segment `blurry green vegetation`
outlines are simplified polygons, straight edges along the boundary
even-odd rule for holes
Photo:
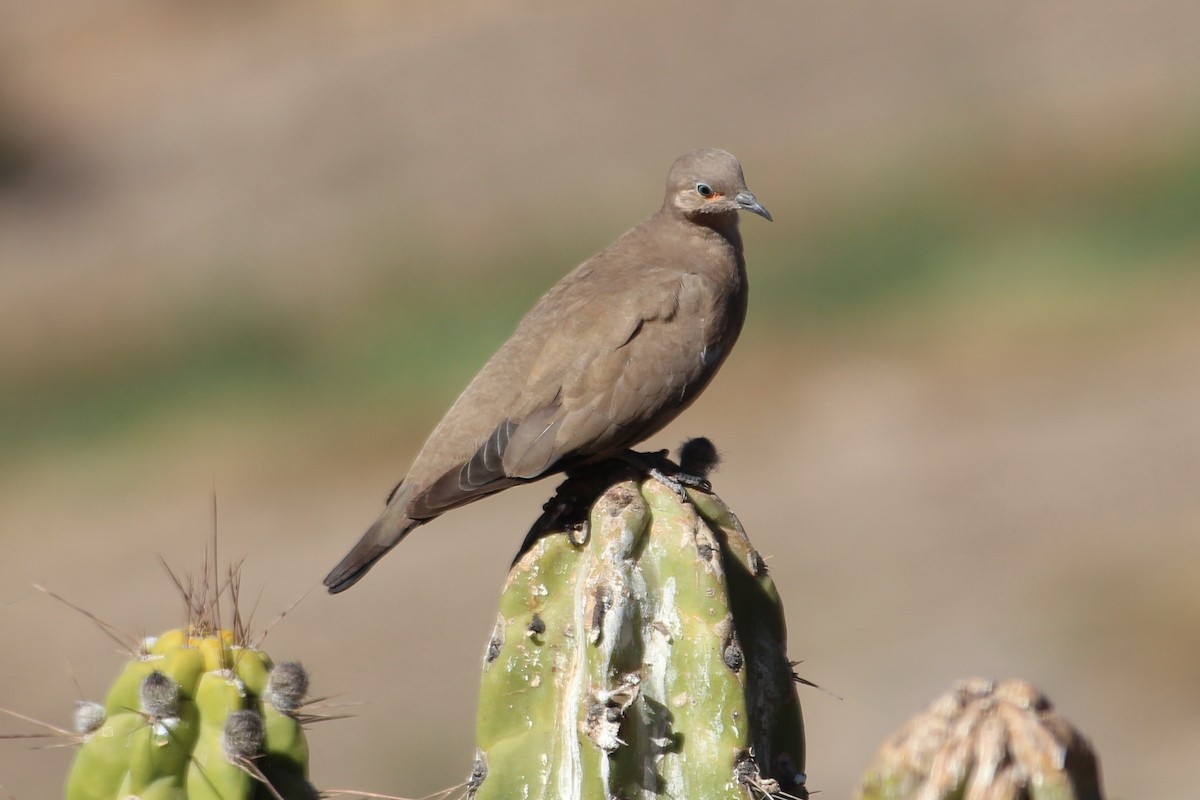
[[[519,318],[525,296],[485,297],[485,292],[431,283],[401,297],[374,296],[355,309],[354,318],[341,320],[341,330],[331,331],[331,323],[296,317],[282,310],[249,305],[231,308],[227,301],[214,297],[199,303],[167,341],[147,341],[92,369],[78,364],[38,377],[0,374],[0,384],[8,388],[0,394],[0,465],[27,449],[43,444],[73,444],[120,436],[139,426],[166,420],[184,410],[203,416],[225,414],[230,410],[276,420],[337,404],[345,415],[383,414],[399,402],[410,412],[439,397],[444,386],[465,381]]]
[[[778,222],[748,236],[753,275],[751,332],[756,336],[818,331],[826,340],[847,329],[883,329],[897,319],[936,319],[938,312],[1037,296],[1043,306],[1117,297],[1134,283],[1170,281],[1176,272],[1195,268],[1200,246],[1200,147],[1099,170],[1065,170],[1025,163],[961,169],[918,168],[815,196],[772,199]],[[493,263],[470,280],[438,278],[438,264],[398,280],[399,263],[389,266],[347,315],[333,309],[323,320],[257,305],[230,306],[228,295],[200,300],[170,340],[136,347],[89,371],[75,366],[36,376],[0,373],[0,465],[42,445],[67,445],[124,435],[145,423],[170,419],[181,411],[219,413],[230,408],[262,420],[312,416],[392,420],[400,412],[434,415],[495,349],[540,292],[582,255],[563,248],[516,264]]]
[[[881,180],[882,192],[859,189],[857,197],[834,197],[815,227],[765,253],[754,252],[755,273],[768,273],[772,291],[755,293],[755,311],[779,316],[781,322],[797,315],[830,319],[882,312],[911,303],[953,305],[981,289],[1001,295],[1007,292],[1038,290],[1103,294],[1119,289],[1127,280],[1161,279],[1173,270],[1194,269],[1200,240],[1200,148],[1108,174],[1065,174],[1048,170],[1012,175],[996,164],[941,175],[933,171]]]

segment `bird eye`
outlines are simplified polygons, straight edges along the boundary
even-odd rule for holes
[[[695,189],[703,197],[708,198],[714,195],[714,190],[708,185],[704,183],[697,183]]]

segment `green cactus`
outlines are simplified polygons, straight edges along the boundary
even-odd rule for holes
[[[687,502],[656,479],[635,480],[627,468],[607,465],[566,482],[532,531],[506,582],[495,630],[487,649],[479,703],[476,764],[467,787],[474,800],[521,798],[557,800],[666,797],[721,798],[805,797],[803,728],[794,679],[786,654],[783,612],[773,583],[734,515],[713,495],[687,489]]]
[[[275,667],[265,653],[245,643],[239,645],[229,630],[176,629],[145,642],[111,687],[104,706],[82,702],[75,713],[82,743],[67,780],[66,800],[239,800],[243,798],[313,800],[318,794],[307,781],[308,747],[296,713],[307,687],[307,678],[299,664],[287,663]]]

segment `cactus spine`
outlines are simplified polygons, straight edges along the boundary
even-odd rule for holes
[[[634,481],[623,468],[607,467],[565,482],[532,533],[506,582],[497,624],[485,656],[477,729],[478,756],[469,786],[473,798],[627,799],[664,796],[742,799],[775,795],[804,797],[804,743],[800,708],[786,651],[783,615],[774,585],[735,517],[715,496],[689,490],[686,502],[658,480]]]

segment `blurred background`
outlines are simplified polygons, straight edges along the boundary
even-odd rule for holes
[[[799,672],[843,698],[804,689],[811,789],[843,799],[883,737],[961,676],[1021,677],[1037,684],[1094,742],[1111,797],[1193,798],[1200,739],[1200,88],[1200,5],[1180,0],[1076,4],[1017,2],[611,2],[592,8],[543,2],[10,0],[0,3],[0,548],[0,705],[66,727],[76,697],[101,698],[122,659],[91,621],[30,588],[37,581],[134,635],[180,625],[182,608],[156,556],[181,572],[199,569],[216,499],[221,558],[245,558],[243,594],[260,629],[303,596],[266,639],[269,653],[309,665],[316,693],[360,706],[311,732],[316,783],[418,797],[463,780],[470,767],[478,674],[507,565],[554,483],[527,486],[456,512],[419,531],[351,592],[332,599],[314,587],[376,514],[437,418],[545,287],[658,206],[669,162],[692,146],[723,146],[741,157],[749,185],[777,220],[743,219],[752,286],[751,314],[740,346],[702,400],[647,447],[673,447],[689,435],[710,435],[726,456],[714,487],[739,515],[780,583]],[[56,796],[72,752],[0,741],[0,795],[25,800]],[[0,718],[0,735],[36,730],[27,722]]]

